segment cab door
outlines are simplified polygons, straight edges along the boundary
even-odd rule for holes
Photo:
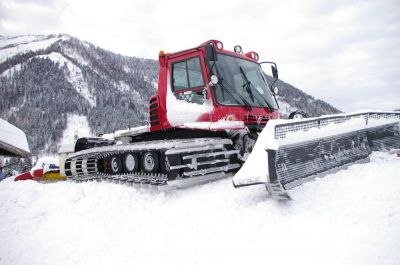
[[[201,51],[197,51],[192,53],[177,57],[169,60],[169,69],[171,69],[171,74],[170,83],[172,92],[174,96],[178,101],[181,101],[192,104],[186,106],[194,112],[191,119],[186,122],[201,121],[210,121],[210,113],[205,111],[212,109],[212,104],[210,103],[208,90],[206,69]],[[193,120],[196,113],[198,111],[199,117]],[[204,109],[203,113],[200,112]]]

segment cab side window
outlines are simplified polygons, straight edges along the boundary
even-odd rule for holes
[[[204,86],[204,81],[200,62],[199,57],[195,57],[189,59],[172,64],[173,76],[173,87],[174,91],[177,91]]]

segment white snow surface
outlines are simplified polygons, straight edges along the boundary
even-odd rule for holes
[[[229,179],[166,194],[149,192],[122,185],[102,182],[75,183],[63,182],[44,184],[32,181],[15,182],[10,178],[0,182],[0,264],[30,265],[129,264],[327,264],[343,264],[360,265],[377,264],[396,265],[400,259],[400,176],[400,162],[393,154],[373,153],[371,163],[352,166],[348,169],[305,184],[290,191],[293,201],[282,203],[272,200],[261,185],[234,190]]]
[[[150,131],[150,126],[148,125],[144,125],[142,126],[134,127],[129,129],[125,129],[116,131],[112,133],[104,134],[103,133],[102,138],[110,140],[114,140],[125,136],[133,136],[145,133]]]
[[[185,123],[181,126],[178,127],[185,128],[193,129],[212,130],[235,129],[244,129],[245,127],[244,122],[242,121],[233,121],[219,120],[221,121],[213,122],[193,122]]]
[[[301,130],[294,132],[288,132],[285,138],[274,140],[273,138],[269,139],[266,148],[271,149],[277,149],[277,146],[285,144],[285,145],[308,141],[332,136],[351,132],[364,129],[369,129],[385,125],[400,123],[399,118],[373,119],[369,119],[367,125],[365,119],[360,117],[361,118],[353,118],[349,120],[342,123],[331,123],[325,126],[318,128],[311,128],[306,131]],[[276,125],[283,124],[295,123],[300,120],[272,120],[268,122],[266,128],[270,126],[274,128],[270,130],[274,130]],[[301,119],[300,122],[308,120],[318,120],[318,118],[311,118],[307,119]]]
[[[0,142],[2,142],[8,145],[24,151],[28,153],[30,153],[30,151],[25,133],[22,130],[15,126],[0,118]]]

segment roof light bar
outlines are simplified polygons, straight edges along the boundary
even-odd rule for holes
[[[234,52],[238,53],[243,54],[243,51],[241,46],[240,45],[236,45],[235,47],[234,45]]]
[[[247,53],[246,52],[245,56],[254,60],[258,61],[259,57],[259,56],[256,52],[252,51]]]

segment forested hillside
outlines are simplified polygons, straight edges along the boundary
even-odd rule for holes
[[[15,43],[1,46],[6,41],[10,42],[10,38],[2,37],[0,41],[0,56],[8,50],[15,49],[11,57],[0,57],[0,116],[24,130],[28,136],[30,147],[33,153],[40,152],[55,153],[57,148],[56,144],[66,127],[67,114],[72,113],[86,115],[93,134],[108,132],[123,125],[144,122],[147,118],[148,97],[156,92],[155,85],[157,78],[157,61],[124,56],[106,51],[93,45],[65,35],[56,36],[38,36],[35,40],[24,44],[23,37],[15,37]],[[50,45],[34,50],[37,44],[50,41]],[[31,46],[32,50],[23,51],[20,46]]]

